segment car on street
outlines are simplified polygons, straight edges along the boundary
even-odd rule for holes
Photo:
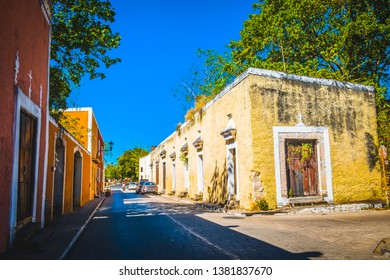
[[[145,182],[148,182],[144,180],[141,180],[138,184],[136,189],[136,193],[141,193],[142,188]]]
[[[145,182],[141,190],[141,194],[144,194],[151,193],[156,195],[158,192],[158,185],[153,182]]]
[[[127,189],[130,190],[136,190],[137,188],[137,184],[134,182],[129,182],[131,183],[127,185]]]

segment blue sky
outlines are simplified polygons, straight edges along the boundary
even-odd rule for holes
[[[84,80],[80,88],[74,90],[69,100],[70,106],[85,107],[92,107],[105,142],[114,141],[114,149],[110,157],[106,157],[106,162],[113,162],[125,151],[136,147],[140,147],[149,150],[152,145],[157,145],[172,133],[179,122],[184,122],[185,111],[183,102],[174,96],[172,90],[183,78],[188,76],[190,67],[199,60],[196,55],[197,49],[214,49],[222,53],[229,41],[239,39],[239,34],[245,21],[253,11],[252,5],[256,0],[134,0],[111,0],[112,5],[116,12],[116,19],[112,27],[113,32],[119,32],[122,38],[121,46],[112,52],[113,56],[120,57],[122,62],[104,71],[107,77],[102,80]]]

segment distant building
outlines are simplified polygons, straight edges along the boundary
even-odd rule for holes
[[[0,94],[1,98],[0,107],[0,198],[0,252],[4,252],[13,245],[17,234],[28,225],[34,224],[40,227],[44,227],[44,204],[46,177],[46,166],[48,126],[49,61],[51,24],[50,1],[13,0],[15,1],[0,1],[1,14],[0,21]]]
[[[177,196],[187,196],[192,199],[224,204],[228,203],[244,209],[253,209],[260,200],[267,203],[270,208],[296,203],[329,202],[352,202],[384,199],[376,147],[378,143],[376,119],[375,93],[372,87],[324,79],[320,79],[259,69],[250,68],[237,78],[199,112],[192,120],[188,121],[155,148],[150,154],[151,175],[153,180],[159,183],[160,191]],[[140,168],[147,168],[147,163],[140,160]]]
[[[152,177],[151,172],[151,163],[150,158],[151,158],[150,154],[147,155],[139,159],[139,180],[151,180]]]

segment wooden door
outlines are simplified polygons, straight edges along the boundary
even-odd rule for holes
[[[63,211],[63,207],[64,173],[64,167],[65,167],[64,163],[65,159],[65,148],[62,141],[59,137],[56,142],[55,159],[55,165],[54,184],[53,207],[53,217],[54,219],[62,215]]]
[[[158,186],[159,182],[159,165],[160,164],[156,163],[156,182],[155,182]]]
[[[165,191],[166,187],[166,162],[163,162],[163,188]]]
[[[309,196],[314,196],[318,195],[318,171],[316,149],[316,145],[314,141],[290,140],[286,141],[287,169],[287,179],[289,195],[290,197]]]
[[[35,118],[30,115],[26,112],[22,110],[20,116],[20,127],[19,158],[18,185],[18,195],[17,218],[18,223],[26,220],[27,219],[31,219],[33,212],[33,207],[35,187],[35,175],[36,165],[35,167],[36,152],[37,122]]]
[[[73,210],[81,205],[81,191],[82,181],[81,183],[82,177],[82,158],[80,152],[77,151],[74,155],[74,165],[73,186]]]

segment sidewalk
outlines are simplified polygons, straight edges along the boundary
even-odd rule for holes
[[[14,249],[4,254],[0,254],[0,260],[57,260],[64,259],[95,213],[103,202],[105,197],[96,198],[88,202],[71,213],[58,218],[56,222],[47,226],[41,230],[23,247],[18,249]],[[330,205],[305,206],[301,207],[287,207],[270,211],[253,212],[234,209],[226,210],[220,205],[195,201],[188,199],[179,198],[166,195],[161,195],[165,198],[206,208],[211,210],[223,212],[229,215],[242,216],[272,215],[303,214],[311,213],[316,214],[324,214],[332,212],[353,212],[361,210],[377,208],[382,208],[381,203],[375,204],[366,203],[354,204]]]
[[[60,217],[52,224],[48,225],[33,236],[31,243],[21,248],[12,250],[4,254],[0,255],[0,259],[9,260],[56,260],[63,259],[69,251],[75,242],[104,200],[104,197],[100,197],[89,201],[88,202],[71,213]]]
[[[264,211],[253,211],[238,209],[227,209],[220,205],[198,201],[195,201],[188,198],[180,198],[173,196],[163,194],[162,197],[169,199],[178,201],[184,203],[195,205],[212,210],[223,212],[230,215],[241,216],[273,215],[278,214],[278,215],[285,214],[325,214],[335,212],[354,212],[363,210],[376,209],[383,209],[385,204],[378,202],[357,203],[341,204],[331,204],[325,203],[313,205],[289,206],[285,206],[274,210]]]

